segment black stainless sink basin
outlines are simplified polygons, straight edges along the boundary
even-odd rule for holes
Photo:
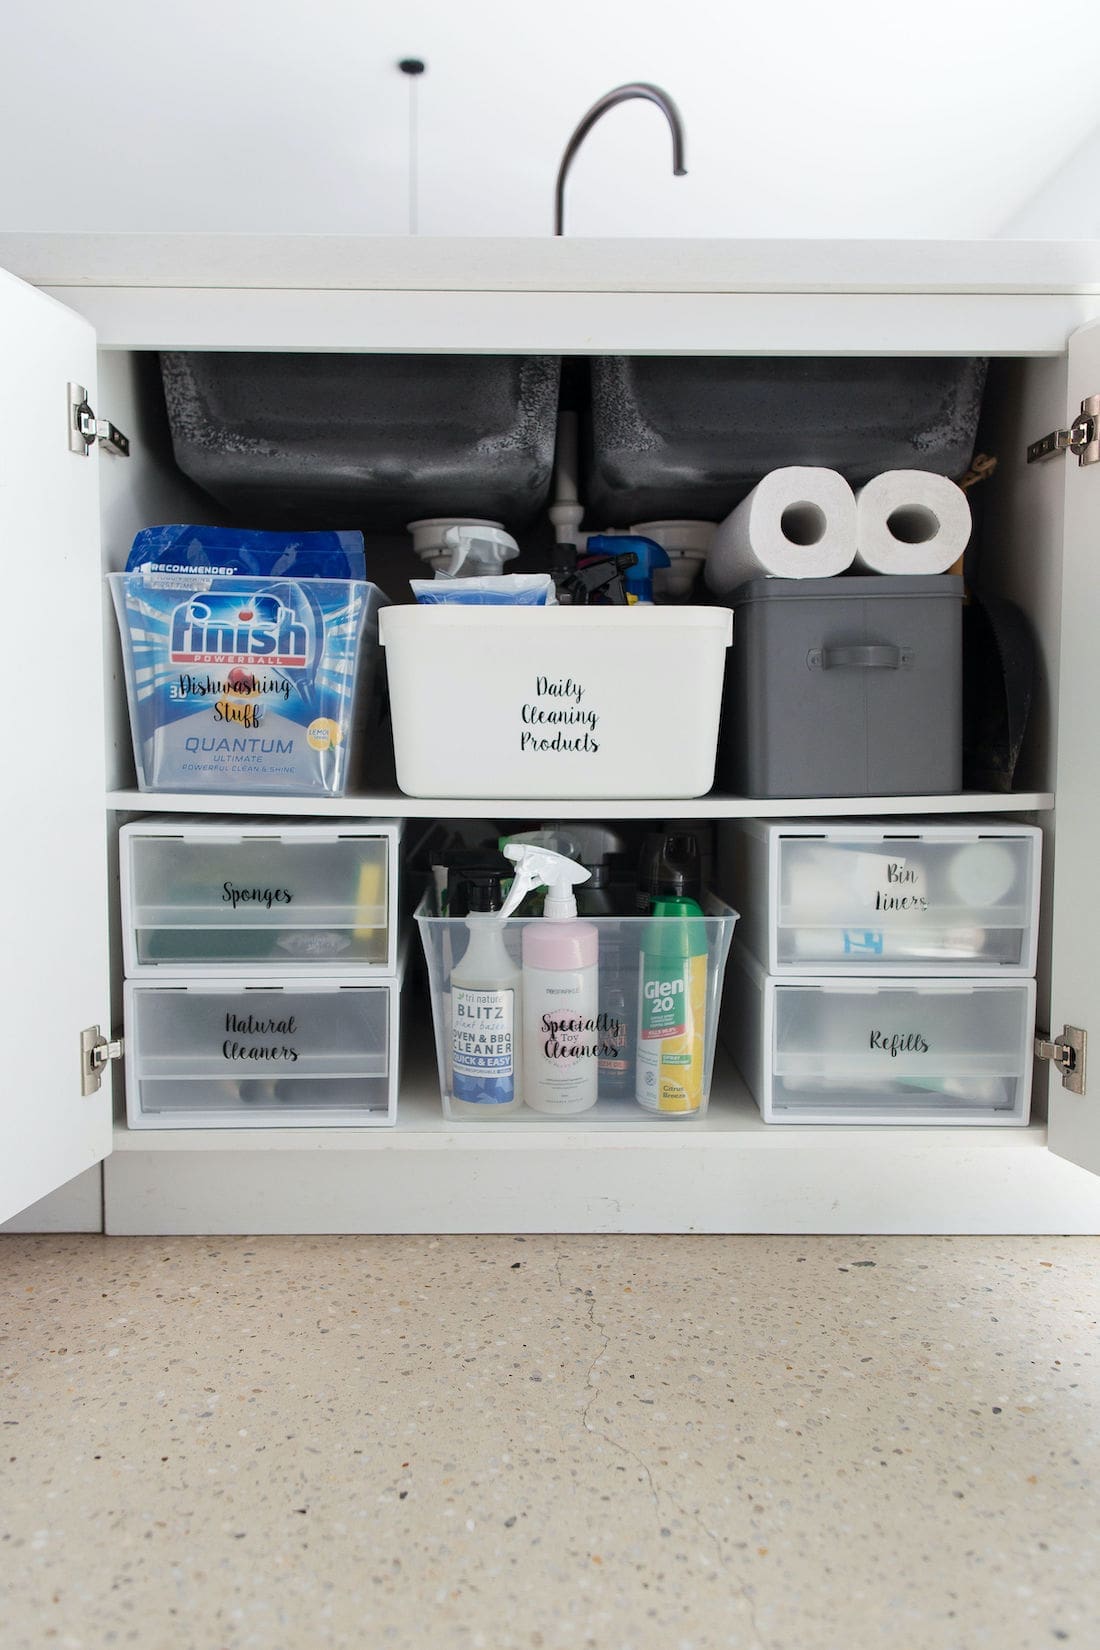
[[[554,357],[195,352],[161,354],[161,369],[176,461],[184,472],[227,508],[253,525],[397,527],[416,517],[455,515],[492,518],[514,529],[526,525],[547,502],[552,474],[560,364]]]
[[[688,517],[719,520],[771,469],[791,465],[821,465],[839,470],[854,486],[889,468],[914,468],[958,477],[971,459],[986,370],[985,360],[953,358],[605,357],[591,359],[591,413],[586,446],[586,526],[625,526],[640,520]]]

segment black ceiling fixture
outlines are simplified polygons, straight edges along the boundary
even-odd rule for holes
[[[418,132],[417,85],[419,77],[425,73],[427,66],[424,59],[417,57],[406,57],[398,60],[396,67],[409,80],[408,155],[408,233],[415,236],[418,232]]]

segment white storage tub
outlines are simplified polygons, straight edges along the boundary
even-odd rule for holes
[[[120,868],[125,969],[128,976],[162,974],[240,977],[242,969],[261,967],[267,975],[397,973],[399,931],[398,854],[402,821],[297,824],[276,819],[246,823],[162,817],[124,825],[120,832]]]
[[[995,974],[1002,977],[1034,975],[1036,965],[1042,832],[1036,827],[998,822],[777,822],[749,819],[719,827],[720,883],[743,911],[738,939],[772,975],[876,975]]]
[[[272,981],[259,976],[247,980],[127,981],[124,992],[127,1117],[130,1128],[155,1129],[387,1125],[395,1121],[399,1068],[400,979],[367,985],[361,979]]]
[[[1032,980],[775,978],[767,975],[747,952],[735,945],[730,961],[720,1031],[766,1122],[798,1124],[890,1124],[1025,1125],[1029,1118],[1036,986]]]
[[[408,795],[450,798],[692,798],[706,793],[713,781],[726,648],[732,639],[732,612],[725,608],[682,607],[478,608],[406,605],[382,609],[380,632],[387,660],[398,785]]]

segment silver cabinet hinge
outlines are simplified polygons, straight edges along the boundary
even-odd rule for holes
[[[1036,1059],[1051,1061],[1061,1073],[1063,1087],[1073,1093],[1080,1095],[1085,1093],[1086,1071],[1086,1032],[1082,1029],[1067,1025],[1057,1039],[1051,1039],[1040,1034],[1035,1037],[1034,1052]]]
[[[111,1061],[121,1059],[124,1053],[124,1042],[122,1038],[108,1039],[104,1037],[98,1025],[93,1025],[80,1032],[81,1082],[81,1095],[87,1097],[100,1089],[104,1069]]]
[[[104,450],[120,457],[128,457],[130,450],[129,439],[108,420],[97,418],[87,399],[87,392],[83,386],[70,382],[68,386],[68,443],[71,451],[86,456],[97,441]]]
[[[1067,452],[1073,453],[1081,466],[1100,462],[1100,395],[1093,395],[1082,400],[1080,413],[1068,429],[1054,430],[1027,448],[1027,462],[1032,463]]]

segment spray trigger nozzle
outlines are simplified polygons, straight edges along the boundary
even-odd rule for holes
[[[454,578],[460,575],[464,569],[478,573],[499,573],[505,562],[518,556],[519,548],[514,538],[502,529],[489,524],[479,525],[459,523],[447,526],[442,535],[442,549],[451,553],[449,565],[438,570],[437,577]]]
[[[508,843],[503,852],[516,865],[516,875],[499,915],[504,920],[513,912],[532,889],[544,885],[547,890],[543,916],[552,920],[572,919],[578,913],[573,887],[589,879],[590,873],[588,869],[563,855],[535,845]]]

